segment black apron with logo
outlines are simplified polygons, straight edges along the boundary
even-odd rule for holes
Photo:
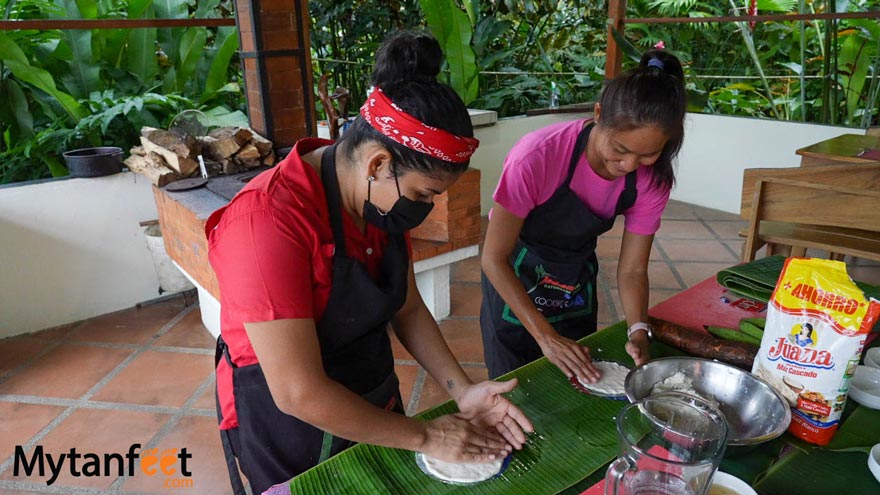
[[[510,257],[512,268],[524,287],[531,301],[560,335],[576,340],[596,331],[597,321],[597,305],[596,282],[598,264],[595,252],[598,237],[612,228],[615,217],[632,206],[636,199],[635,171],[625,177],[625,188],[617,202],[615,214],[609,220],[598,217],[569,187],[578,163],[585,150],[593,124],[589,123],[579,134],[571,158],[566,179],[549,200],[533,209],[525,220],[518,240]],[[480,316],[485,358],[490,378],[495,378],[543,356],[540,347],[483,273],[481,278],[483,298]]]
[[[331,291],[323,316],[316,324],[324,368],[327,375],[376,406],[403,413],[387,327],[391,318],[404,304],[407,292],[409,260],[404,235],[390,235],[381,264],[382,274],[378,282],[372,279],[363,264],[347,255],[343,231],[341,200],[334,159],[335,145],[323,153],[321,171],[335,243]],[[226,359],[233,369],[233,390],[239,427],[220,431],[235,495],[245,494],[236,464],[236,458],[248,479],[253,493],[257,495],[275,484],[286,481],[352,445],[351,441],[336,437],[279,410],[273,399],[259,364],[237,367],[232,362],[226,345],[220,337],[215,360]]]

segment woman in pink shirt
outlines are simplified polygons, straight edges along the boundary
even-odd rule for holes
[[[611,229],[618,214],[625,216],[625,228],[617,270],[618,289],[629,329],[626,350],[638,365],[647,360],[651,328],[647,323],[648,297],[648,260],[654,236],[674,182],[673,160],[682,145],[686,100],[682,68],[677,58],[663,50],[651,50],[642,57],[638,67],[610,81],[594,108],[594,119],[555,124],[526,135],[510,152],[494,196],[495,202],[488,228],[482,258],[482,291],[481,323],[485,355],[490,377],[496,377],[544,355],[566,375],[594,381],[600,376],[591,362],[588,350],[575,341],[597,330],[596,280],[598,265],[595,252],[598,236]]]

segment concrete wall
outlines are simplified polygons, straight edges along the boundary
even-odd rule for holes
[[[794,153],[799,148],[846,133],[862,133],[859,129],[702,114],[688,114],[685,141],[678,160],[676,186],[672,193],[672,199],[734,213],[739,213],[743,169],[759,167],[791,167],[799,165],[800,157]],[[493,204],[491,197],[500,175],[506,152],[527,132],[559,121],[583,118],[587,114],[565,114],[518,118],[501,119],[494,126],[478,128],[475,133],[481,144],[471,163],[481,170],[482,211],[485,215]]]
[[[57,180],[0,189],[0,338],[43,329],[130,307],[140,302],[158,297],[158,279],[139,222],[157,218],[150,182],[132,172],[97,178]]]

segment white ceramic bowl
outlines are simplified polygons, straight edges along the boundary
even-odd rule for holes
[[[868,465],[870,470],[879,483],[880,481],[880,444],[876,444],[871,450],[869,454],[868,461]]]
[[[876,368],[880,368],[880,347],[874,347],[867,350],[864,357],[864,364]]]
[[[712,480],[712,487],[722,487],[732,491],[737,495],[758,495],[754,489],[744,481],[728,473],[717,471]],[[713,494],[712,488],[709,489],[709,495]]]
[[[880,368],[875,368],[868,366],[858,366],[850,384],[849,394],[855,401],[864,406],[874,409],[880,409]]]

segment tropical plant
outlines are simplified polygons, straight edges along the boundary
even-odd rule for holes
[[[168,29],[148,28],[127,29],[27,30],[0,31],[0,101],[8,101],[10,105],[0,105],[0,130],[5,138],[0,143],[0,153],[25,150],[32,170],[26,171],[16,164],[14,174],[9,173],[10,166],[2,164],[4,181],[14,176],[19,180],[67,174],[58,157],[59,146],[111,144],[127,149],[137,143],[137,131],[143,124],[167,125],[172,116],[186,107],[226,114],[243,109],[240,69],[234,53],[238,48],[238,35],[234,27],[209,28],[189,27]],[[195,2],[184,0],[0,0],[0,13],[3,19],[74,19],[228,17],[233,12],[232,0],[210,0]]]

